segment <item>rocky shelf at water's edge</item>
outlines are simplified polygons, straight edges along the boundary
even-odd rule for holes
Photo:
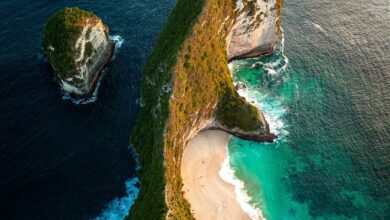
[[[43,50],[55,73],[56,78],[64,91],[76,97],[89,97],[94,90],[98,79],[102,70],[107,64],[113,56],[115,46],[114,42],[110,39],[108,32],[108,28],[95,14],[76,8],[65,8],[65,9],[50,16],[45,27],[44,35],[42,43]]]

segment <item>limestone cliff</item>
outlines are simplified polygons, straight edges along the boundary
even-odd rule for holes
[[[237,0],[237,16],[236,21],[227,38],[227,51],[229,60],[248,58],[255,57],[264,54],[272,53],[276,46],[279,36],[281,7],[283,2],[279,0]]]
[[[46,57],[51,64],[55,72],[57,79],[64,91],[77,96],[89,96],[94,89],[101,72],[104,67],[111,59],[114,49],[114,44],[110,39],[108,33],[108,27],[96,15],[78,8],[65,8],[65,9],[52,15],[49,19],[45,27],[44,35],[42,44]]]
[[[129,219],[193,219],[189,203],[183,198],[180,170],[182,155],[188,141],[203,129],[220,129],[245,139],[260,141],[271,141],[276,137],[269,132],[269,128],[261,112],[239,95],[234,86],[228,66],[229,59],[228,44],[232,43],[229,39],[240,21],[240,16],[243,12],[240,8],[241,1],[213,0],[196,1],[192,0],[179,0],[160,36],[153,52],[146,63],[144,71],[141,95],[141,110],[137,124],[132,133],[131,144],[137,151],[143,168],[139,174],[141,185],[140,193],[128,216]],[[279,28],[278,19],[274,17],[275,27]],[[258,14],[258,8],[254,7],[254,14]],[[251,48],[257,48],[256,44],[251,44]],[[277,39],[277,29],[273,38]]]

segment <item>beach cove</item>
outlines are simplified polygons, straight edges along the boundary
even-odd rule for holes
[[[181,172],[184,186],[183,187],[184,196],[191,204],[192,213],[196,219],[212,219],[216,220],[241,219],[250,219],[249,215],[241,207],[237,199],[234,185],[225,181],[221,176],[222,166],[228,157],[227,152],[227,147],[229,139],[229,135],[222,131],[202,131],[190,141],[185,150],[182,161]]]

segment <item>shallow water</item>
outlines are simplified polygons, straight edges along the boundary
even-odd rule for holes
[[[139,108],[136,101],[139,96],[140,79],[143,66],[159,33],[175,3],[173,0],[150,1],[119,0],[109,1],[61,1],[1,0],[0,5],[0,19],[2,26],[0,30],[0,101],[0,219],[85,219],[110,216],[115,220],[124,216],[133,200],[132,196],[137,192],[137,186],[132,178],[137,165],[128,146],[131,129],[134,125]],[[50,67],[44,60],[40,45],[44,25],[49,15],[66,6],[77,6],[95,12],[109,26],[111,35],[123,37],[123,44],[116,52],[115,58],[109,65],[100,86],[96,101],[87,105],[76,105],[69,100],[62,100],[63,96]],[[115,215],[111,216],[114,209],[118,209]]]
[[[285,59],[280,50],[271,56],[245,61],[237,61],[232,65],[235,81],[244,81],[250,88],[239,92],[255,102],[265,113],[270,121],[271,129],[280,136],[275,144],[259,144],[233,138],[229,146],[230,162],[238,178],[243,180],[247,192],[252,198],[251,203],[262,210],[266,219],[390,219],[390,28],[390,1],[342,1],[344,2],[299,0],[285,2],[282,21],[285,35],[284,55],[288,57],[289,63],[286,70],[282,70]]]

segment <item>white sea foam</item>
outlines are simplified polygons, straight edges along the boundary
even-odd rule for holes
[[[318,24],[313,22],[312,22],[311,23],[314,27],[322,32],[326,33],[326,31],[322,28],[323,27]]]
[[[96,220],[123,220],[127,215],[130,209],[138,195],[140,189],[136,186],[140,183],[138,178],[134,178],[129,180],[125,182],[126,191],[127,195],[123,197],[119,198],[116,198],[110,202],[99,216],[94,219]]]
[[[131,207],[134,203],[138,195],[139,191],[138,184],[139,186],[139,179],[136,177],[125,182],[126,196],[119,198],[114,199],[108,204],[106,206],[100,215],[93,220],[123,220],[128,214]],[[141,169],[140,163],[136,154],[134,150],[129,146],[129,148],[131,151],[131,155],[135,160],[136,163],[134,169],[135,173]]]
[[[263,112],[266,119],[269,124],[271,132],[275,134],[279,137],[277,141],[283,140],[288,134],[285,124],[283,122],[283,118],[286,112],[286,110],[279,99],[271,97],[266,94],[264,94],[248,85],[247,88],[242,89],[238,90],[239,94],[258,108]],[[274,59],[270,60],[267,64],[260,61],[256,61],[250,68],[254,68],[258,64],[262,66],[263,70],[266,70],[268,74],[276,75],[281,74],[287,69],[289,61],[284,52],[285,41],[284,32],[281,28],[281,41],[276,50],[274,54]],[[229,64],[229,68],[232,74],[238,69],[242,68],[247,61],[238,61]]]
[[[286,110],[283,106],[281,101],[274,97],[264,94],[248,85],[246,88],[238,90],[239,94],[262,111],[270,127],[270,131],[278,136],[276,148],[285,139],[288,134],[285,123],[283,122],[283,118],[286,113]],[[230,165],[230,159],[227,155],[223,163],[219,174],[223,180],[234,185],[237,199],[243,210],[253,219],[264,219],[262,212],[259,208],[251,204],[251,199],[244,187],[244,182],[240,180],[235,176],[235,172]],[[257,61],[249,67],[251,69],[256,68],[259,64],[269,74],[275,75],[282,74],[287,69],[289,61],[287,57],[284,53],[285,39],[283,29],[281,29],[281,42],[274,54],[275,59],[272,59],[269,63],[264,63],[261,61]],[[237,61],[229,64],[229,68],[232,74],[242,66],[248,69],[247,65],[240,65],[241,64],[246,64],[247,61]]]
[[[98,94],[102,79],[107,73],[108,72],[106,68],[102,70],[102,73],[99,78],[94,91],[90,98],[86,99],[74,98],[70,96],[70,94],[64,91],[62,91],[63,95],[62,99],[65,100],[69,100],[73,102],[74,104],[79,105],[83,105],[92,103],[97,101]]]
[[[276,99],[260,93],[260,92],[248,86],[247,88],[238,90],[239,94],[244,97],[263,112],[266,119],[269,124],[271,132],[278,136],[276,148],[282,142],[288,134],[285,123],[283,122],[283,118],[286,113],[286,109],[283,107],[281,102]],[[265,219],[262,215],[261,210],[251,204],[251,198],[248,194],[244,187],[244,183],[235,176],[235,172],[230,165],[230,159],[228,155],[223,163],[220,171],[220,175],[223,180],[234,185],[237,199],[242,209],[253,219]]]
[[[254,62],[251,66],[250,69],[258,68],[259,64],[268,74],[272,75],[275,75],[283,73],[287,69],[289,62],[289,60],[287,56],[286,57],[284,53],[285,41],[285,37],[283,29],[281,29],[281,39],[280,43],[277,47],[272,56],[276,58],[267,63],[265,63],[259,60]],[[231,68],[235,65],[231,64],[233,65],[229,65],[230,69]],[[240,63],[240,61],[236,61],[236,63]],[[247,61],[242,61],[245,62]]]
[[[285,36],[283,28],[281,28],[281,37],[280,48],[279,46],[280,50],[280,53],[284,62],[284,65],[283,66],[279,68],[278,73],[284,73],[282,72],[286,71],[287,67],[288,67],[289,61],[288,57],[284,54],[285,44]]]
[[[110,38],[114,43],[115,41],[115,46],[116,48],[120,48],[124,42],[124,39],[119,35],[113,35],[115,36],[110,36]]]
[[[283,118],[287,110],[283,107],[281,102],[275,98],[270,97],[267,95],[262,94],[249,86],[247,88],[238,90],[238,93],[248,101],[254,105],[263,112],[266,119],[270,127],[270,131],[278,136],[280,140],[284,138],[289,134],[284,123]]]
[[[259,208],[255,207],[253,207],[250,203],[251,198],[249,196],[244,187],[244,183],[235,176],[235,171],[231,168],[230,163],[230,158],[228,154],[227,155],[224,161],[221,166],[219,173],[220,176],[224,181],[233,185],[235,189],[236,198],[241,207],[249,216],[252,220],[255,220],[264,219],[262,212]]]
[[[114,54],[112,58],[113,59],[115,59],[117,53],[119,48],[121,48],[124,42],[124,39],[119,35],[113,35],[115,36],[110,36],[110,40],[112,40],[115,44],[115,49]]]

